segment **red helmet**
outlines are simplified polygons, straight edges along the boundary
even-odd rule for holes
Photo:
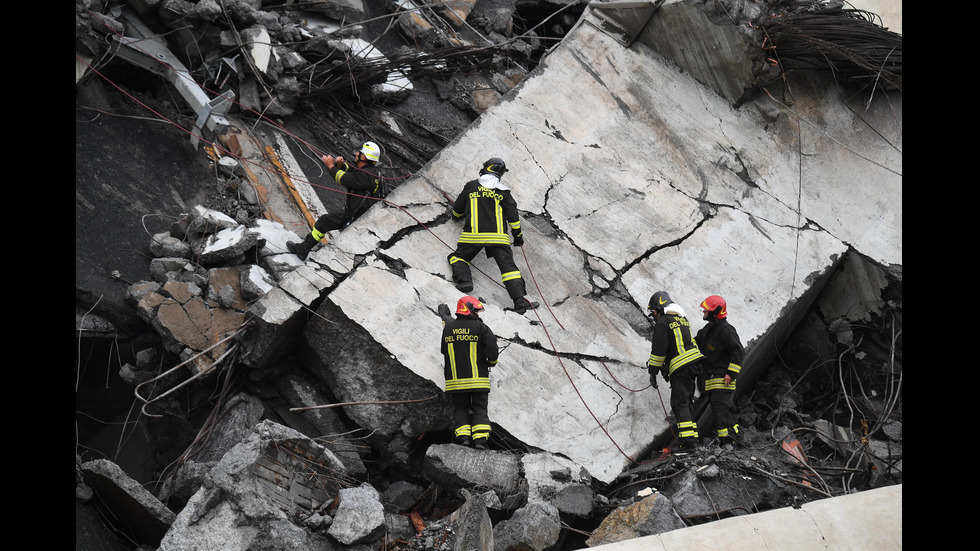
[[[456,314],[469,315],[484,310],[484,305],[477,298],[467,295],[458,300]]]
[[[725,300],[721,296],[713,295],[706,298],[700,305],[704,312],[706,320],[708,315],[709,314],[713,313],[716,319],[723,319],[727,317],[727,305]]]

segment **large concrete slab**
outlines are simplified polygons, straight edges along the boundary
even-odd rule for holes
[[[481,255],[474,263],[476,290],[489,306],[484,316],[505,347],[492,377],[491,421],[530,446],[571,458],[602,482],[610,482],[668,427],[663,404],[669,403],[669,389],[649,390],[644,365],[649,353],[644,311],[650,293],[663,288],[689,312],[696,330],[701,324],[696,307],[707,294],[726,296],[732,318],[746,344],[775,350],[777,327],[805,307],[847,250],[854,249],[883,264],[902,265],[901,95],[849,104],[830,82],[794,80],[792,104],[782,90],[766,90],[738,109],[646,46],[643,33],[627,48],[589,24],[579,25],[520,87],[485,112],[476,123],[387,199],[330,241],[334,256],[365,259],[329,293],[328,300],[368,331],[405,368],[441,387],[438,303],[454,304],[461,294],[452,286],[447,259],[461,228],[447,216],[449,203],[488,157],[502,157],[510,170],[505,178],[522,210],[526,246],[514,251],[531,295],[543,308],[520,315],[501,309],[511,305],[494,264]]]

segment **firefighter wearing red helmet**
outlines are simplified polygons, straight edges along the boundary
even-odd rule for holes
[[[479,313],[485,309],[480,299],[468,295],[460,298],[457,304],[456,317],[444,316],[444,328],[442,333],[441,350],[444,360],[445,391],[453,408],[454,443],[465,446],[472,446],[477,449],[488,449],[488,441],[491,429],[488,411],[488,401],[490,389],[490,369],[497,364],[499,351],[496,337],[490,328],[479,318]]]
[[[658,372],[670,383],[671,392],[670,403],[676,422],[679,447],[681,451],[689,451],[697,447],[699,440],[698,426],[695,420],[693,404],[697,378],[700,373],[701,354],[692,336],[690,325],[682,307],[674,303],[666,292],[658,291],[652,295],[648,304],[648,313],[655,319],[651,344],[651,352],[647,365],[652,387],[658,388],[656,376]]]
[[[735,404],[736,378],[740,372],[744,354],[744,348],[734,327],[728,320],[727,302],[720,296],[711,294],[701,304],[704,320],[708,322],[696,335],[696,342],[704,357],[701,390],[709,397],[709,401],[714,417],[715,433],[720,443],[738,445],[740,441]]]

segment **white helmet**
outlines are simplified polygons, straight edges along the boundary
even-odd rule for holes
[[[369,141],[364,143],[360,151],[367,159],[373,162],[378,162],[380,158],[381,151],[377,144]]]

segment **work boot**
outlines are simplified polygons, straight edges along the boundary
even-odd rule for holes
[[[679,439],[676,449],[675,453],[682,454],[687,454],[692,452],[696,450],[698,446],[698,439],[694,437],[684,437]]]
[[[475,440],[473,445],[474,449],[481,450],[485,450],[489,449],[486,438],[480,438]]]
[[[311,235],[307,235],[302,242],[298,243],[291,242],[287,242],[287,248],[301,260],[306,260],[306,257],[318,241]]]
[[[473,286],[471,281],[467,283],[456,283],[456,288],[460,291],[464,293],[468,293],[472,291],[474,287]]]
[[[728,433],[730,434],[720,439],[721,445],[730,445],[734,448],[738,448],[743,447],[742,441],[736,432],[736,434]]]
[[[470,447],[471,443],[471,438],[468,436],[456,436],[454,442],[455,444],[466,447]]]
[[[514,311],[520,314],[524,314],[528,309],[535,309],[539,306],[539,302],[533,302],[529,301],[526,297],[521,297],[514,300]]]

